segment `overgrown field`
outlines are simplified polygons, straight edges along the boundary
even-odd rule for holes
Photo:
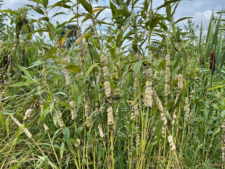
[[[141,3],[137,0],[110,0],[110,6],[95,6],[99,1],[85,0],[64,0],[55,2],[51,4],[46,0],[30,0],[26,6],[17,10],[0,10],[10,22],[2,28],[0,47],[0,123],[0,169],[50,168],[57,169],[87,168],[92,169],[120,169],[127,168],[132,169],[199,168],[225,168],[225,75],[224,61],[225,57],[224,22],[223,15],[225,11],[221,8],[221,12],[213,12],[207,29],[200,25],[196,26],[189,17],[174,20],[174,15],[180,2],[179,0],[165,1],[161,6],[153,8],[153,0],[145,0]],[[74,16],[69,21],[53,24],[52,19],[56,16],[66,17],[68,12],[73,12]],[[30,18],[29,13],[32,9],[42,16],[38,20]],[[110,10],[113,18],[104,18],[105,10]],[[188,25],[182,26],[178,24],[188,18]],[[165,9],[165,15],[159,13],[159,9]],[[86,23],[90,23],[89,27],[82,27]],[[52,15],[52,10],[57,12]]]

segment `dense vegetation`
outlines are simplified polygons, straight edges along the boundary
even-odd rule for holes
[[[2,169],[11,168],[117,168],[141,168],[225,168],[225,105],[224,80],[225,70],[224,66],[225,54],[224,28],[223,17],[224,11],[213,13],[207,31],[201,26],[195,26],[189,17],[179,19],[175,21],[173,17],[180,2],[179,0],[166,1],[160,6],[153,9],[152,0],[145,0],[141,3],[137,0],[110,0],[110,6],[94,6],[92,0],[78,0],[74,3],[70,0],[59,1],[52,5],[46,0],[30,0],[27,6],[16,10],[1,10],[1,18],[6,17],[10,23],[2,27],[0,58],[0,88],[1,92],[0,109],[0,165]],[[52,18],[59,15],[65,17],[67,13],[72,11],[74,15],[68,22],[52,24]],[[29,18],[30,9],[43,16],[37,20]],[[110,10],[113,17],[100,19],[105,10]],[[51,16],[49,11],[62,8],[68,12],[58,12]],[[188,24],[183,27],[179,26],[179,22],[189,19]],[[81,23],[92,22],[87,28],[83,28]],[[165,15],[159,13],[159,9],[165,9]],[[81,13],[79,9],[84,9],[86,13]]]

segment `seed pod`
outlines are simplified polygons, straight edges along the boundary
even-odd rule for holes
[[[80,145],[80,139],[77,139],[77,143],[75,143],[75,147],[79,147]]]
[[[162,126],[161,131],[162,136],[164,139],[165,135],[165,128],[166,127]]]
[[[92,121],[91,117],[87,117],[87,127],[92,127]]]
[[[170,65],[170,55],[166,55],[166,66],[169,67]]]
[[[179,42],[175,42],[175,50],[178,51],[179,51]]]
[[[100,124],[98,125],[99,133],[101,138],[104,138],[104,133]]]
[[[113,126],[113,134],[115,137],[116,131],[116,123],[114,123]]]
[[[134,121],[135,121],[136,117],[134,113],[131,113],[131,120]]]
[[[168,67],[166,67],[166,81],[165,79],[166,83],[169,83],[170,79],[170,68]]]
[[[137,115],[138,117],[139,113],[138,105],[136,105],[132,108],[133,110],[133,112],[136,117]]]
[[[105,93],[106,97],[110,97],[111,95],[111,87],[109,82],[107,81],[104,83],[105,87]]]
[[[45,131],[46,132],[50,129],[48,127],[45,123],[43,124]]]
[[[135,76],[134,88],[138,88],[139,84],[139,79],[136,77]]]
[[[154,91],[156,90],[153,90],[153,94],[155,98],[159,109],[162,115],[163,113],[164,115],[164,109],[160,100],[156,92]]]
[[[175,124],[175,120],[172,120],[171,125],[174,125]]]
[[[85,104],[85,117],[88,117],[90,112],[89,102],[87,101]]]
[[[151,107],[152,109],[153,103],[152,96],[153,92],[152,89],[152,82],[147,81],[146,83],[145,98],[145,106],[147,107]]]
[[[171,151],[177,150],[176,149],[176,147],[173,141],[173,137],[170,135],[169,134],[168,139],[170,145]]]
[[[149,51],[148,54],[148,60],[149,64],[152,64],[152,59],[153,57],[151,51]]]
[[[176,114],[173,114],[173,119],[176,120]]]
[[[190,111],[189,104],[189,99],[187,96],[185,99],[185,104],[184,108],[185,114],[185,121],[188,121],[190,114],[189,116]]]
[[[67,69],[63,69],[63,71],[65,78],[65,82],[66,86],[69,86],[70,84],[70,78],[69,73]]]
[[[156,127],[153,127],[152,131],[155,132],[156,131]]]
[[[114,90],[114,95],[120,95],[120,89],[118,88]]]
[[[179,93],[177,93],[175,101],[175,105],[177,102],[179,97]]]
[[[27,128],[24,128],[22,129],[25,134],[26,134],[28,138],[32,138],[32,135]],[[23,125],[17,120],[17,119],[12,116],[11,117],[12,119],[19,127]]]
[[[100,112],[102,113],[105,109],[105,107],[100,107]]]
[[[25,117],[29,118],[31,115],[33,111],[32,109],[28,109],[25,114]]]
[[[75,120],[76,116],[77,116],[76,111],[76,109],[75,109],[71,111],[71,114],[72,118],[70,119]]]
[[[32,137],[32,135],[27,128],[23,128],[23,132],[27,135],[27,137],[31,139]]]
[[[100,59],[102,63],[106,62],[106,58],[104,54],[103,53],[100,57]]]
[[[138,130],[140,129],[137,127],[137,131],[136,140],[136,144],[138,148],[140,145],[140,135]]]
[[[157,78],[157,73],[159,72],[155,71],[154,76],[154,78]]]
[[[62,60],[66,63],[70,63],[70,58],[66,57]]]
[[[99,74],[98,72],[96,83],[99,84],[101,76],[101,71],[99,71]]]
[[[109,74],[108,67],[106,66],[103,67],[103,72],[105,81],[109,80],[108,79]]]
[[[170,85],[166,83],[165,86],[165,97],[167,97],[170,93]]]
[[[125,84],[127,79],[127,74],[125,74],[123,80],[123,84]]]
[[[60,128],[63,128],[64,126],[62,119],[62,114],[59,110],[58,112],[57,119],[58,125],[59,123]]]
[[[178,89],[183,89],[183,74],[179,74],[178,77]]]
[[[76,102],[73,101],[69,102],[69,104],[73,109],[77,108],[75,107],[75,103]]]
[[[108,115],[107,113],[108,117],[108,125],[111,126],[112,126],[114,122],[113,117],[113,111],[111,106],[107,109]]]
[[[116,111],[116,115],[118,115],[119,111],[119,106],[118,104]]]
[[[164,126],[167,125],[167,120],[164,116],[162,119],[162,120],[164,123],[163,122]]]

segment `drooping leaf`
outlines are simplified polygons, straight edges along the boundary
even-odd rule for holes
[[[92,13],[92,8],[91,4],[90,4],[85,0],[77,0],[78,2],[82,4],[82,5],[85,9],[87,11],[90,13]]]
[[[10,10],[0,10],[0,12],[4,12],[13,14],[19,16],[20,14],[14,11],[9,9]]]
[[[192,17],[185,17],[178,19],[175,23],[175,24],[179,22],[184,20],[194,18]]]

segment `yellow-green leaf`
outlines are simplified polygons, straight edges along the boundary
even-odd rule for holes
[[[85,38],[89,37],[94,34],[92,33],[88,33],[82,36],[76,41],[74,45],[78,44],[79,42]]]
[[[80,67],[76,65],[70,65],[64,68],[68,69],[73,72],[80,72]]]
[[[221,85],[211,88],[207,89],[208,91],[213,90],[219,88],[224,87],[225,85]]]

